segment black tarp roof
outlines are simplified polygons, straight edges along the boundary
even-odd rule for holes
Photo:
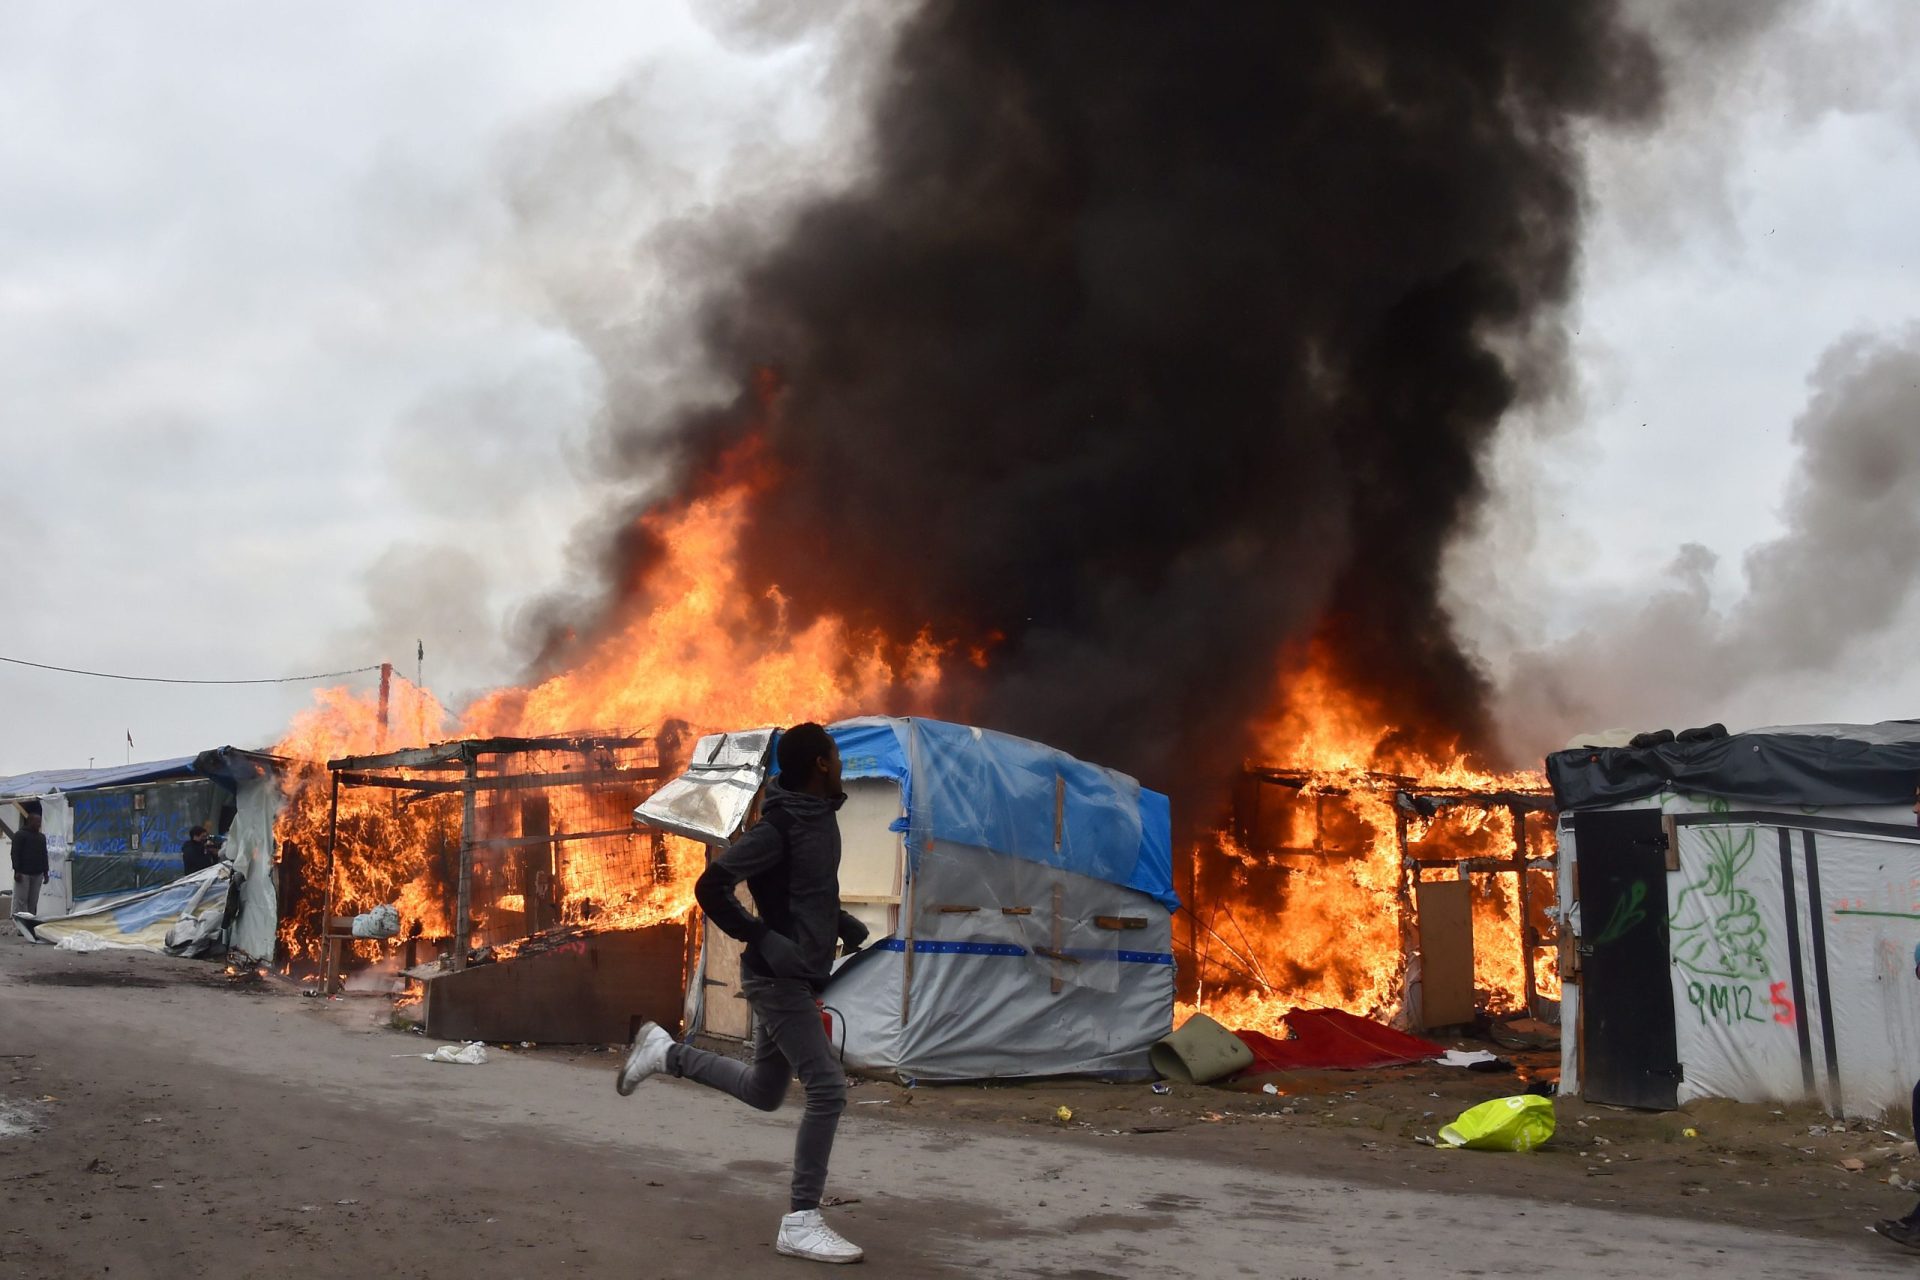
[[[1556,801],[1562,811],[1614,805],[1671,789],[1772,805],[1911,805],[1920,782],[1920,720],[1894,720],[1872,725],[1811,725],[1765,728],[1697,742],[1670,742],[1647,748],[1597,747],[1564,750],[1548,755],[1545,766]]]

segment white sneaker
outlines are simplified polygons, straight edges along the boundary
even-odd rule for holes
[[[776,1241],[776,1251],[783,1255],[820,1262],[838,1264],[858,1263],[864,1258],[863,1250],[841,1236],[826,1225],[819,1209],[790,1212],[783,1217]]]
[[[621,1096],[630,1095],[640,1083],[652,1075],[667,1070],[667,1052],[675,1042],[658,1024],[648,1021],[641,1026],[617,1076],[616,1089]]]

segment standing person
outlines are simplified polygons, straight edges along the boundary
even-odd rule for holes
[[[781,1220],[775,1247],[783,1255],[830,1263],[859,1263],[864,1252],[826,1225],[819,1209],[837,1124],[846,1102],[845,1073],[833,1055],[816,997],[830,973],[837,938],[856,948],[866,937],[866,928],[840,908],[838,874],[842,844],[835,814],[845,800],[838,747],[822,727],[808,722],[785,731],[776,747],[780,775],[767,783],[760,822],[709,864],[694,887],[701,908],[718,929],[747,944],[742,960],[742,990],[754,1014],[757,1028],[751,1064],[674,1042],[658,1024],[644,1023],[616,1079],[623,1097],[653,1074],[665,1072],[727,1093],[762,1111],[781,1106],[796,1071],[806,1099],[796,1139],[789,1212]],[[741,907],[734,890],[744,880],[754,901],[758,918]]]
[[[1920,1250],[1920,1204],[1900,1219],[1885,1219],[1876,1223],[1873,1229],[1882,1235],[1911,1249]],[[1916,1141],[1920,1143],[1920,1082],[1916,1082],[1910,1100],[1911,1112]],[[1916,779],[1914,810],[1916,825],[1920,825],[1920,779]],[[1915,977],[1920,980],[1920,944],[1915,947]]]
[[[29,800],[22,806],[23,816],[21,827],[11,838],[11,857],[13,873],[12,915],[37,914],[38,897],[49,870],[48,849],[42,829],[42,811],[38,800]]]
[[[196,824],[190,830],[187,840],[183,842],[180,850],[183,864],[183,875],[191,875],[215,864],[216,858],[208,839],[208,829],[203,825]]]

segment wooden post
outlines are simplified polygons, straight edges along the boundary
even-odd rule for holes
[[[908,856],[908,872],[905,884],[905,946],[900,1016],[901,1026],[906,1026],[910,1010],[911,985],[914,971],[915,945],[917,913],[915,907],[917,878],[911,874],[910,854]],[[929,841],[927,853],[932,853],[932,842]]]
[[[1060,853],[1063,844],[1064,822],[1065,785],[1063,776],[1056,774],[1055,785],[1053,848],[1055,853]]]
[[[392,674],[392,662],[382,662],[380,669],[380,677],[378,697],[378,742],[381,747],[385,745],[389,723],[390,698]]]
[[[1051,948],[1056,958],[1052,960],[1053,975],[1051,979],[1051,993],[1057,995],[1062,991],[1063,985],[1058,957],[1061,953],[1063,944],[1063,922],[1062,918],[1063,896],[1063,886],[1057,882],[1052,888],[1052,907]]]
[[[1517,876],[1518,902],[1524,981],[1524,997],[1526,1013],[1529,1018],[1536,1016],[1535,933],[1531,924],[1527,856],[1526,813],[1516,806],[1511,808],[1514,831],[1514,859]]]
[[[332,945],[325,940],[333,908],[333,884],[339,791],[340,782],[338,772],[333,772],[331,780],[329,817],[322,910],[318,922],[322,951],[322,995],[331,994],[333,955]]]
[[[1405,810],[1399,804],[1401,793],[1395,791],[1393,805],[1396,828],[1396,850],[1398,858],[1396,881],[1396,895],[1399,905],[1399,931],[1402,953],[1401,982],[1402,994],[1402,1018],[1408,1026],[1418,1028],[1424,1025],[1424,1009],[1411,1006],[1408,978],[1413,950],[1418,946],[1422,950],[1423,966],[1423,1003],[1424,999],[1425,949],[1419,933],[1415,893],[1418,871],[1408,851],[1408,824]]]
[[[462,823],[458,870],[453,967],[457,972],[466,968],[471,928],[471,884],[476,835],[476,812],[475,789],[477,774],[477,759],[472,747],[461,748],[465,764],[465,775],[463,784]]]

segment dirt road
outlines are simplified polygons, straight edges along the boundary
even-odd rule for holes
[[[680,1081],[655,1081],[624,1102],[610,1089],[610,1056],[499,1052],[485,1066],[434,1065],[412,1056],[430,1045],[374,1024],[377,1001],[307,1001],[262,984],[237,991],[216,966],[137,955],[63,953],[0,936],[0,1276],[55,1280],[71,1277],[517,1277],[807,1274],[771,1250],[792,1136],[790,1116],[763,1117]],[[1466,1276],[1721,1277],[1909,1276],[1920,1262],[1851,1227],[1810,1236],[1569,1203],[1404,1188],[1299,1166],[1276,1168],[957,1118],[950,1124],[893,1123],[856,1104],[843,1125],[829,1194],[857,1201],[829,1211],[881,1275],[1387,1277]]]

